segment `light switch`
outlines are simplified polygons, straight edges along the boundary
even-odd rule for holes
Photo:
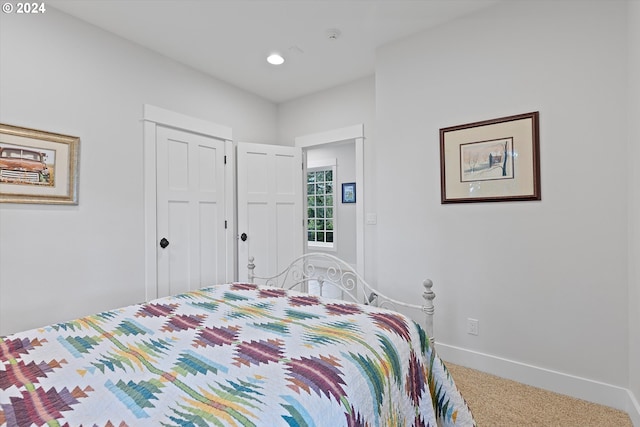
[[[377,214],[375,213],[367,213],[366,216],[366,224],[369,225],[373,225],[377,224]]]

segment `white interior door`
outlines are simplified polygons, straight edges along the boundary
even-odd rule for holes
[[[158,297],[189,291],[208,285],[225,282],[227,261],[225,218],[225,141],[176,129],[158,126],[156,136],[157,227],[157,271]]]
[[[277,273],[296,257],[302,255],[304,226],[303,219],[303,176],[302,148],[296,147],[280,146],[248,143],[238,143],[237,148],[238,245],[238,276],[241,281],[247,280],[247,266],[250,255],[255,258],[256,274],[263,276]]]

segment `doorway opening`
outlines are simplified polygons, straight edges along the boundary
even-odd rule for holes
[[[295,145],[302,148],[305,155],[306,172],[305,177],[306,186],[305,209],[306,237],[305,252],[329,251],[353,265],[358,273],[363,275],[364,271],[364,146],[363,124],[295,138]],[[348,198],[343,202],[343,183],[351,191],[357,191],[353,199]],[[333,242],[317,242],[319,235],[326,240],[329,231]],[[332,209],[332,224],[327,223],[326,209]],[[330,169],[332,179],[328,188],[326,177]],[[319,176],[324,180],[320,182],[310,182],[309,178],[318,180]],[[318,171],[322,173],[310,176],[309,173]],[[319,213],[325,217],[318,219]]]

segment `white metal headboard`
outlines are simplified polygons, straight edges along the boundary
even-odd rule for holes
[[[358,303],[396,310],[399,306],[423,312],[425,321],[423,326],[432,346],[434,342],[433,330],[434,302],[435,294],[432,289],[433,284],[431,280],[427,279],[423,281],[424,290],[422,294],[424,301],[423,305],[402,302],[382,294],[369,285],[354,269],[351,265],[337,257],[326,253],[307,253],[295,259],[282,271],[272,276],[261,277],[255,274],[254,257],[249,257],[248,272],[249,283],[259,283],[265,285],[308,292],[310,282],[317,282],[321,291],[327,284],[335,286],[341,290],[345,299]]]

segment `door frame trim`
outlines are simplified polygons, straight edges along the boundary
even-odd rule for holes
[[[225,153],[227,157],[227,164],[225,170],[225,213],[228,223],[226,231],[226,245],[227,249],[226,260],[226,277],[229,281],[234,275],[235,254],[228,249],[233,247],[233,231],[235,226],[234,211],[234,189],[233,178],[235,174],[235,163],[231,157],[233,152],[232,129],[228,127],[147,104],[143,104],[143,179],[144,215],[144,267],[145,301],[157,298],[158,293],[157,284],[157,197],[156,174],[156,148],[157,126],[164,126],[192,133],[200,134],[225,141]]]
[[[363,278],[365,273],[364,217],[365,192],[364,187],[364,123],[302,136],[295,138],[295,147],[306,148],[321,145],[336,143],[349,140],[354,140],[355,146],[355,161],[356,187],[358,190],[358,203],[356,203],[356,270]]]

